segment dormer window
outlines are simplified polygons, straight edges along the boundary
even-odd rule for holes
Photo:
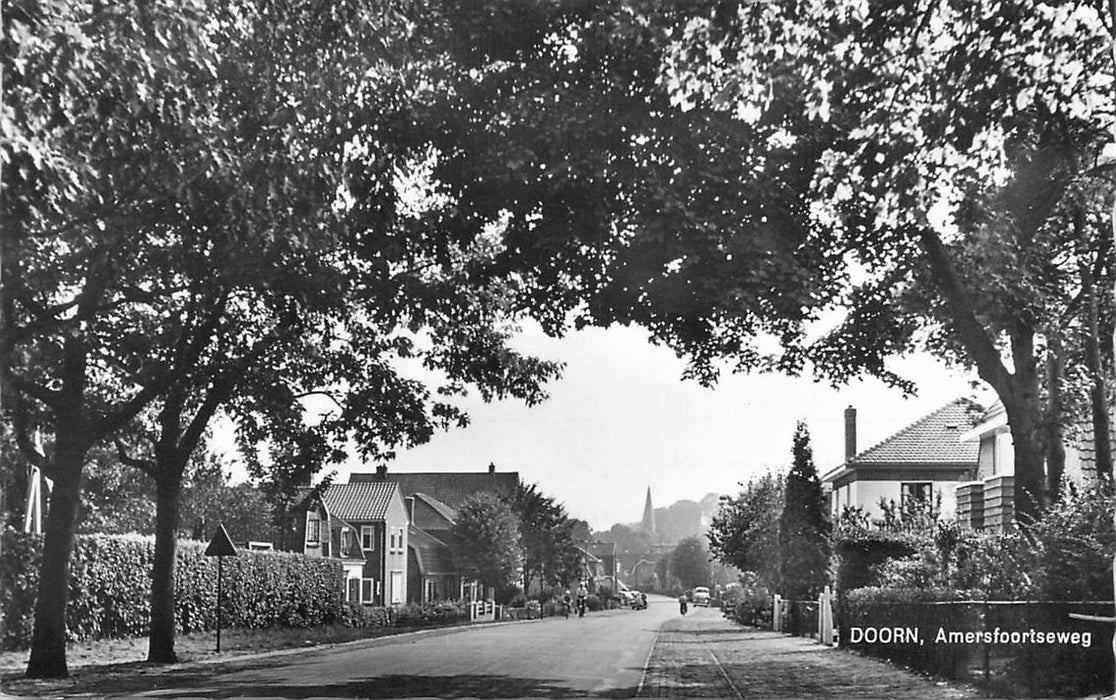
[[[374,549],[374,530],[373,526],[368,525],[364,525],[360,527],[361,537],[361,548],[366,551]]]

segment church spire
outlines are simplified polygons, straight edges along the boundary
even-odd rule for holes
[[[655,520],[650,487],[648,486],[642,523],[642,530],[649,534],[655,534]]]

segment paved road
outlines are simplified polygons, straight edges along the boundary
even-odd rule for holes
[[[594,613],[584,617],[458,628],[219,663],[193,663],[170,668],[150,667],[99,679],[94,686],[84,683],[52,688],[48,695],[165,698],[419,698],[712,697],[747,698],[913,697],[940,700],[976,697],[971,692],[937,684],[877,661],[821,646],[812,641],[748,629],[725,620],[716,609],[694,609],[684,618],[678,615],[676,604],[668,598],[653,598],[647,611],[620,610]],[[41,694],[18,689],[18,695]]]
[[[281,667],[269,665],[220,675],[211,687],[191,689],[191,696],[226,697],[231,694],[293,697],[330,696],[381,698],[434,696],[447,697],[562,697],[581,694],[602,697],[633,697],[638,691],[646,663],[652,649],[658,627],[672,612],[667,600],[642,611],[619,610],[590,613],[584,618],[549,618],[541,621],[475,628],[464,631],[422,634],[399,640],[384,640],[372,646],[362,645],[299,657],[283,656]]]

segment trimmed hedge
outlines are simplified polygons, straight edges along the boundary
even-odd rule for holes
[[[342,621],[343,570],[339,562],[283,553],[239,551],[237,556],[224,558],[223,626],[248,628],[305,627]],[[154,539],[136,535],[78,535],[72,555],[66,630],[70,641],[141,636],[148,632],[150,609],[150,585],[154,554]],[[43,538],[6,529],[0,542],[0,603],[2,607],[3,633],[0,643],[5,649],[27,648],[30,641]],[[214,629],[216,622],[216,558],[204,556],[205,543],[180,541],[177,551],[176,574],[176,612],[178,631],[185,633]]]
[[[420,604],[409,604],[398,609],[394,615],[394,625],[402,627],[429,626],[443,626],[469,620],[469,611],[467,603],[444,601],[443,602]]]

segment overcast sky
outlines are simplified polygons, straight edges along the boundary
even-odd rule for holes
[[[586,519],[595,530],[605,530],[616,522],[639,521],[648,485],[657,507],[682,499],[696,500],[708,493],[737,493],[738,484],[767,469],[787,470],[796,420],[804,419],[811,432],[816,465],[822,474],[843,461],[843,409],[850,404],[858,409],[858,448],[865,449],[957,397],[969,394],[987,403],[987,395],[973,390],[967,376],[950,371],[928,357],[908,358],[895,364],[920,387],[918,397],[908,398],[876,381],[863,381],[838,391],[812,381],[771,375],[725,376],[714,390],[680,378],[685,365],[668,349],[649,345],[643,329],[618,327],[582,331],[561,339],[552,339],[529,327],[516,341],[516,348],[568,364],[563,379],[550,386],[551,399],[531,409],[516,401],[470,404],[472,426],[436,435],[429,444],[401,453],[389,471],[481,471],[493,462],[500,471],[518,471],[523,479],[563,502],[571,516]],[[349,464],[338,471],[342,481],[351,469],[373,469],[373,465]]]

